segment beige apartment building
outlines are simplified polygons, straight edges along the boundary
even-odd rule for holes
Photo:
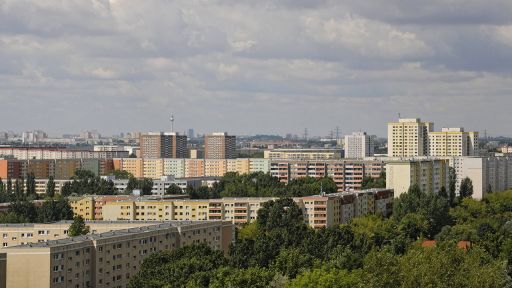
[[[183,135],[173,132],[169,133],[157,132],[148,132],[140,135],[140,150],[141,158],[188,158],[187,136]]]
[[[402,193],[406,193],[411,186],[415,184],[418,184],[421,190],[428,193],[438,193],[443,186],[448,190],[449,176],[449,161],[445,159],[413,158],[412,159],[391,161],[386,165],[386,187],[390,189],[394,189],[395,197],[399,197]]]
[[[236,159],[236,136],[231,136],[224,132],[220,133],[213,133],[205,136],[204,140],[205,150],[205,159]]]
[[[204,220],[218,220],[229,221],[237,225],[254,222],[257,218],[259,209],[267,202],[279,199],[272,197],[227,197],[220,199],[198,200],[185,199],[171,200],[155,200],[133,199],[114,201],[104,204],[102,211],[102,219],[110,221],[126,220],[137,221]],[[372,189],[368,190],[294,198],[294,200],[303,210],[306,223],[314,228],[327,227],[347,222],[354,217],[370,214],[388,215],[392,209],[393,189]],[[320,211],[314,207],[318,201],[327,201],[326,210],[321,213],[311,213]],[[332,204],[329,199],[336,199]],[[340,208],[328,208],[332,206]]]
[[[233,225],[227,222],[217,221],[204,221],[200,222],[186,221],[176,222],[154,223],[143,226],[134,223],[134,227],[83,236],[20,245],[1,249],[6,255],[5,282],[7,287],[27,288],[32,287],[79,287],[127,287],[131,277],[137,273],[143,260],[152,253],[167,250],[171,250],[188,245],[204,243],[214,249],[223,250],[226,254],[233,239]],[[20,273],[20,271],[30,271],[30,273]]]
[[[430,122],[422,122],[419,118],[407,119],[401,119],[397,122],[388,123],[388,157],[403,157],[428,156],[428,137],[429,133],[433,131],[434,124]]]
[[[463,128],[443,128],[441,132],[430,132],[428,136],[429,138],[429,156],[441,157],[452,156],[474,156],[478,155],[479,144],[478,141],[478,132],[465,132]]]
[[[340,149],[274,149],[270,150],[264,150],[264,158],[267,159],[298,160],[320,160],[341,159],[342,154]]]

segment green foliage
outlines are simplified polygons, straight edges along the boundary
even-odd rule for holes
[[[467,178],[462,179],[459,192],[459,197],[462,198],[467,198],[472,196],[473,192],[473,186],[472,181],[470,178],[466,177]]]
[[[269,267],[274,270],[290,278],[294,278],[303,270],[305,270],[313,266],[314,261],[314,257],[306,253],[302,249],[296,248],[291,248],[287,249],[282,249],[274,260]]]
[[[47,183],[46,192],[47,196],[52,198],[53,197],[55,196],[55,186],[54,177],[52,176],[50,176],[48,181]]]
[[[72,195],[83,195],[87,194],[102,195],[116,195],[116,190],[113,182],[109,180],[102,179],[98,176],[95,176],[93,172],[86,170],[79,169],[75,171],[75,175],[72,179],[72,182],[68,182],[64,184],[62,188],[61,195],[65,197]]]
[[[346,270],[332,269],[318,268],[307,271],[300,275],[296,278],[288,283],[286,287],[293,288],[348,288],[357,287],[361,285],[361,281],[362,274],[361,270],[356,270],[351,272]]]
[[[141,179],[137,179],[133,177],[129,178],[129,179],[125,193],[131,194],[134,190],[140,190],[141,195],[152,195],[153,183],[152,179],[146,178]]]
[[[130,172],[122,170],[113,170],[110,175],[115,176],[116,179],[129,179],[134,177]]]
[[[52,199],[46,200],[39,208],[31,201],[23,200],[10,203],[7,213],[0,213],[0,223],[40,223],[53,222],[63,220],[69,220],[73,219],[73,211],[66,198],[59,198],[56,200]]]
[[[90,231],[90,227],[85,225],[85,223],[84,219],[80,216],[75,216],[71,225],[68,231],[68,236],[71,237],[79,236],[88,234]]]
[[[193,188],[189,186],[186,191],[189,196],[193,199],[212,199],[224,197],[299,197],[320,194],[322,191],[326,193],[334,193],[338,191],[335,182],[330,177],[321,178],[320,179],[308,177],[293,180],[286,184],[282,183],[276,178],[267,173],[258,172],[254,173],[241,175],[233,172],[229,172],[222,177],[220,181],[214,184],[212,188],[204,187]]]
[[[370,176],[365,176],[363,177],[362,188],[363,190],[375,188],[386,188],[386,176],[385,172],[381,172],[381,173],[378,178],[374,178]]]
[[[176,195],[183,194],[183,192],[181,188],[177,185],[173,183],[170,186],[166,188],[165,194],[170,195]]]
[[[448,190],[450,206],[452,207],[455,205],[456,197],[456,179],[457,177],[455,168],[451,167],[449,167],[449,188]]]
[[[502,264],[498,261],[494,260],[482,250],[477,248],[467,251],[457,248],[453,244],[446,247],[434,248],[420,248],[412,249],[405,255],[399,259],[399,278],[401,282],[401,287],[472,287],[476,288],[493,287],[505,287],[512,284],[511,280],[507,276]]]
[[[425,193],[421,191],[417,184],[410,187],[409,192],[401,194],[394,204],[393,216],[399,223],[408,213],[417,213],[428,220],[428,228],[424,235],[432,239],[442,228],[442,227],[451,223],[451,219],[449,213],[450,203],[449,205],[449,200],[439,195],[431,193]]]
[[[274,271],[265,268],[255,267],[251,267],[247,269],[236,269],[224,267],[216,270],[211,280],[209,287],[214,288],[232,288],[245,287],[264,288],[271,287],[276,275]]]
[[[67,200],[64,198],[60,198],[56,200],[51,199],[44,202],[42,206],[38,208],[38,222],[43,223],[53,222],[63,220],[73,220],[73,211]]]
[[[153,254],[144,260],[140,268],[140,272],[134,277],[130,281],[129,287],[184,287],[190,283],[192,287],[207,287],[217,268],[224,266],[227,262],[221,251],[214,251],[205,245],[189,246],[171,251],[165,251]]]

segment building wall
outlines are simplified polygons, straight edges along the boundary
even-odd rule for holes
[[[6,257],[7,257],[5,253],[0,253],[0,288],[6,288],[6,269],[7,261]]]
[[[374,147],[373,140],[371,136],[366,134],[366,132],[356,132],[351,135],[346,135],[344,141],[345,158],[357,159],[362,158],[369,157],[374,155]]]
[[[205,159],[236,159],[236,136],[231,136],[226,133],[214,133],[209,135],[205,135]]]
[[[213,249],[222,250],[225,254],[233,240],[233,228],[231,223],[217,221],[215,222],[186,222],[172,223],[154,222],[146,224],[121,222],[126,225],[124,230],[114,229],[110,231],[92,235],[76,237],[7,248],[1,250],[7,254],[7,264],[6,273],[7,287],[27,288],[34,287],[126,287],[131,277],[137,273],[143,260],[152,253],[167,250],[171,250],[188,245],[204,243]],[[101,222],[93,225],[100,226],[109,223]],[[30,271],[30,273],[20,273],[20,271]]]
[[[428,156],[428,133],[433,131],[433,123],[427,122],[423,122],[419,119],[399,119],[399,122],[388,123],[388,156],[393,157],[403,157]]]
[[[388,189],[394,189],[395,193],[395,197],[399,197],[402,193],[406,193],[411,185],[418,184],[421,190],[428,193],[438,193],[442,187],[448,188],[449,161],[443,159],[427,160],[412,159],[410,160],[402,160],[388,163],[386,166],[386,185]]]
[[[450,166],[454,168],[456,173],[456,195],[459,193],[462,180],[467,177],[472,180],[473,188],[473,198],[478,199],[482,199],[487,194],[489,189],[494,192],[500,192],[512,188],[512,157],[508,156],[502,156],[498,157],[450,157]]]

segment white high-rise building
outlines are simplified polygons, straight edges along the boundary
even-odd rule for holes
[[[428,134],[433,131],[434,125],[432,122],[423,122],[418,118],[411,119],[399,119],[399,122],[394,122],[388,123],[388,157],[404,157],[427,156],[429,147],[428,144]]]
[[[456,157],[450,158],[450,166],[455,169],[456,179],[456,194],[459,194],[461,182],[465,177],[471,179],[473,187],[473,193],[472,197],[476,199],[482,199],[488,192],[500,192],[512,188],[512,157],[507,156],[501,157],[492,157]]]
[[[360,158],[369,157],[374,155],[374,147],[373,138],[365,132],[355,132],[350,135],[346,135],[344,141],[345,158],[353,158],[355,159]]]

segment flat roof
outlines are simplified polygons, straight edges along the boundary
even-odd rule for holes
[[[5,250],[23,248],[46,248],[57,247],[76,243],[76,244],[102,239],[107,239],[113,237],[131,235],[135,235],[141,233],[161,230],[162,229],[177,228],[177,229],[199,224],[216,223],[224,223],[225,221],[212,220],[198,221],[188,221],[162,221],[158,224],[149,226],[136,227],[116,230],[102,233],[79,236],[37,243],[32,243],[9,247],[4,248]],[[104,221],[107,222],[120,222],[118,221]],[[137,222],[136,220],[131,222]]]

